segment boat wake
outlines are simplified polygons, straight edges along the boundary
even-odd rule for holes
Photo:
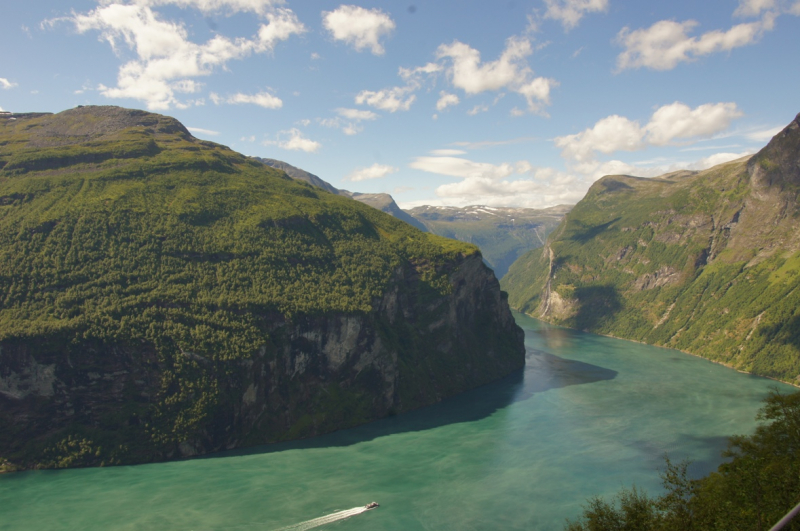
[[[289,526],[281,528],[276,531],[304,531],[345,519],[361,514],[369,510],[365,507],[362,506],[342,511]]]

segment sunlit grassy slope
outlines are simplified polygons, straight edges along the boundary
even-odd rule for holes
[[[509,292],[511,306],[566,326],[678,348],[758,374],[794,381],[800,372],[800,212],[797,201],[800,190],[800,121],[796,119],[757,155],[699,172],[681,172],[651,179],[609,175],[595,183],[581,202],[568,215],[543,248],[532,251],[514,263],[501,285]]]

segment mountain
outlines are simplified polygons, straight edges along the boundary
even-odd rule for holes
[[[800,115],[757,154],[698,172],[679,172],[650,179],[616,175],[600,178],[551,235],[545,247],[529,252],[512,265],[501,286],[510,293],[510,305],[530,314],[566,326],[681,349],[748,372],[793,382],[800,380],[800,209]]]
[[[252,157],[252,158],[269,166],[280,170],[284,172],[293,179],[303,181],[332,193],[335,194],[349,196],[319,177],[306,171],[291,165],[285,162],[270,158]]]
[[[407,211],[400,209],[390,194],[382,193],[361,193],[338,189],[319,177],[285,162],[270,158],[252,157],[253,159],[285,172],[291,178],[309,183],[332,193],[351,198],[391,215],[423,231],[474,244],[480,248],[486,264],[493,269],[497,278],[502,278],[516,259],[527,251],[542,246],[547,236],[558,224],[572,207],[566,204],[544,209],[490,207],[477,205],[463,208],[453,207],[420,206]]]
[[[425,226],[402,210],[397,205],[391,195],[384,193],[361,193],[338,189],[317,176],[280,160],[258,157],[252,158],[277,169],[281,170],[294,179],[303,181],[333,193],[354,199],[393,216],[427,233]]]
[[[424,232],[428,232],[427,227],[420,221],[399,207],[394,200],[391,195],[384,193],[360,193],[354,192],[349,195],[354,199],[393,216],[415,227]]]
[[[463,208],[451,207],[421,206],[408,210],[409,214],[420,221],[434,234],[475,244],[480,248],[485,260],[499,279],[505,275],[509,267],[519,256],[532,249],[542,246],[550,232],[555,229],[572,206],[561,205],[545,209],[517,208],[501,208],[476,205]]]
[[[515,324],[504,293],[474,246],[422,232],[364,204],[289,178],[286,174],[215,143],[197,140],[174,118],[115,107],[82,107],[55,114],[17,114],[0,116],[0,469],[51,468],[155,461],[320,434],[425,405],[509,374],[524,364],[523,332]]]

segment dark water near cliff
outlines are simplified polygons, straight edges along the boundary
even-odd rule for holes
[[[229,453],[215,457],[143,466],[25,473],[0,477],[0,530],[273,530],[277,529],[384,530],[562,529],[565,517],[575,517],[586,498],[594,494],[611,494],[631,482],[654,493],[660,488],[656,471],[666,451],[675,459],[692,458],[694,474],[702,474],[718,466],[727,435],[751,432],[761,400],[773,386],[790,393],[794,388],[747,375],[677,352],[548,326],[523,316],[516,317],[525,330],[529,361],[524,372],[432,407],[310,440]],[[382,507],[365,513],[357,508],[376,499]]]

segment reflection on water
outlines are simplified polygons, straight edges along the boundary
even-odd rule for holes
[[[0,477],[0,530],[140,530],[309,529],[320,526],[340,530],[479,529],[560,530],[566,517],[575,517],[588,496],[616,493],[620,486],[634,483],[654,493],[661,487],[656,472],[666,451],[675,459],[690,458],[697,464],[689,470],[703,474],[717,466],[728,435],[747,433],[754,427],[754,416],[770,387],[791,388],[672,351],[548,326],[522,315],[517,320],[526,329],[527,367],[501,381],[464,394],[437,405],[313,439],[225,453],[215,457],[132,467],[34,472]],[[381,508],[364,512],[364,503],[379,500]]]

